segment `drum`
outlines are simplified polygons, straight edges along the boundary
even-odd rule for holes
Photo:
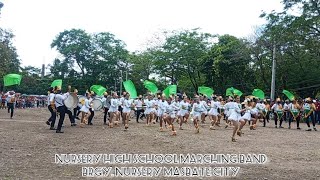
[[[85,99],[88,99],[84,96],[78,96],[79,101],[77,101],[83,105],[85,104]]]
[[[91,103],[94,110],[96,111],[100,111],[102,109],[103,105],[103,103],[101,99],[99,98],[94,98]]]
[[[67,97],[68,98],[64,100],[64,103],[67,108],[72,109],[76,108],[78,104],[78,98],[76,94],[72,93],[69,93],[71,94]]]

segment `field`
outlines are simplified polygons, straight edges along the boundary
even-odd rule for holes
[[[80,127],[71,127],[67,116],[65,120],[64,134],[58,134],[53,131],[44,123],[49,116],[48,109],[16,109],[14,118],[10,119],[6,110],[0,109],[0,179],[88,179],[81,176],[81,167],[89,165],[64,165],[55,163],[55,154],[122,154],[126,153],[143,154],[255,154],[266,154],[268,158],[268,163],[257,165],[248,164],[244,165],[196,165],[209,167],[220,166],[240,166],[239,175],[230,179],[320,179],[320,132],[307,132],[305,123],[301,124],[302,130],[296,130],[294,123],[292,129],[288,129],[288,123],[284,124],[285,129],[275,129],[273,120],[265,127],[260,123],[256,131],[250,130],[248,125],[244,128],[242,137],[237,137],[238,142],[231,142],[232,129],[222,127],[215,130],[209,130],[209,120],[201,129],[200,134],[195,134],[190,125],[184,125],[185,130],[177,130],[177,136],[171,136],[169,131],[160,132],[158,123],[147,128],[143,122],[138,124],[131,119],[128,131],[124,131],[122,126],[111,129],[103,125],[102,115],[98,112],[92,126]],[[172,179],[171,177],[158,177],[158,179]],[[184,176],[175,179],[186,179]],[[174,166],[169,164],[160,166]],[[107,166],[102,163],[98,166]],[[147,166],[157,166],[155,165],[143,165]]]

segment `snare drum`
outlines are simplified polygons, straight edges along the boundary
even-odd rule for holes
[[[101,99],[99,98],[94,98],[91,103],[92,104],[92,108],[96,111],[100,111],[102,109],[103,105],[103,103]]]

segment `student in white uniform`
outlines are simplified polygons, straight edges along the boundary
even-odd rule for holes
[[[160,119],[160,131],[163,131],[163,121],[166,125],[166,119],[164,118],[165,116],[166,108],[168,105],[167,100],[166,102],[164,95],[163,97],[162,95],[161,100],[158,104],[158,115]]]
[[[218,121],[218,115],[219,117],[218,109],[220,105],[220,104],[216,99],[216,97],[213,97],[210,104],[210,111],[208,113],[209,117],[211,120],[211,124],[210,129],[212,130],[216,129],[214,128]]]
[[[202,104],[201,119],[201,123],[204,123],[205,122],[205,118],[208,112],[209,107],[210,108],[207,103],[206,101],[207,99],[202,96],[200,96],[200,104]]]
[[[167,103],[168,101],[168,105],[166,107],[165,117],[164,117],[169,125],[170,129],[171,127],[172,135],[176,135],[176,132],[174,128],[174,123],[173,125],[174,120],[176,117],[176,112],[179,108],[177,105],[172,102],[172,98],[168,98]]]
[[[15,94],[14,91],[10,91],[7,96],[6,101],[7,103],[8,113],[10,113],[10,117],[12,120],[14,112],[15,100],[16,102],[15,98]]]
[[[240,121],[240,127],[238,132],[237,133],[240,137],[241,135],[242,134],[243,134],[241,130],[242,130],[242,129],[246,123],[247,122],[253,121],[254,119],[251,114],[253,108],[252,107],[253,104],[252,103],[253,100],[248,98],[244,101],[244,109],[243,107],[242,112],[244,112],[244,114],[245,115],[241,116]]]
[[[182,124],[187,121],[189,117],[189,113],[188,109],[190,109],[190,105],[191,106],[189,102],[188,101],[188,97],[186,96],[184,96],[184,98],[179,104],[178,119],[179,117],[180,123],[179,121],[180,126],[179,129],[182,130],[183,130],[182,128]]]
[[[279,128],[284,128],[282,127],[283,117],[283,106],[282,106],[280,98],[278,98],[277,97],[276,102],[271,108],[274,113],[275,124],[275,128],[277,128],[277,124],[278,120],[280,121],[280,125]]]
[[[251,125],[249,120],[250,128],[250,130],[256,130],[257,124],[259,117],[259,108],[262,108],[257,106],[258,104],[255,102],[258,100],[254,99],[250,102],[251,109],[250,111],[251,113],[252,123]]]
[[[226,100],[226,103],[224,105],[224,110],[225,118],[226,122],[224,123],[226,123],[225,128],[228,128],[229,124],[231,125],[231,121],[229,119],[231,112],[231,106],[229,106],[233,103],[233,99],[234,98],[230,97]]]
[[[113,120],[115,117],[115,120],[119,119],[116,117],[119,115],[118,111],[119,103],[116,92],[114,92],[112,96],[112,97],[109,110],[110,115],[109,126],[111,128],[113,128]]]
[[[292,105],[289,100],[286,100],[284,106],[283,104],[284,114],[284,119],[286,123],[291,117],[290,110]]]
[[[84,104],[81,108],[80,111],[82,113],[80,127],[85,127],[83,126],[87,123],[87,119],[90,113],[90,111],[89,110],[91,106],[90,105],[90,100],[91,96],[90,93],[87,92],[86,94],[86,98]]]
[[[102,101],[104,109],[104,125],[107,125],[107,117],[110,118],[110,113],[108,112],[110,107],[110,101],[111,97],[109,96],[107,92],[104,93],[104,98],[103,96]]]
[[[154,110],[155,105],[152,99],[152,96],[150,95],[148,95],[148,99],[145,101],[144,102],[146,106],[145,114],[146,116],[146,120],[147,122],[146,121],[147,126],[151,125],[151,122],[153,118]]]
[[[196,133],[199,133],[200,131],[198,123],[199,119],[200,120],[202,112],[203,112],[203,108],[204,108],[202,104],[201,105],[200,100],[198,96],[197,98],[196,96],[195,101],[193,104],[192,109],[190,114],[192,117],[193,122],[196,129]]]
[[[232,142],[236,142],[235,136],[238,131],[240,127],[239,122],[241,118],[241,110],[239,106],[240,98],[239,96],[235,96],[236,102],[232,102],[233,100],[234,99],[230,99],[229,106],[230,115],[228,120],[230,120],[234,126],[232,136]],[[241,107],[241,104],[240,105]]]
[[[62,126],[64,121],[66,110],[67,112],[67,108],[64,103],[64,100],[66,100],[69,94],[69,92],[68,92],[64,94],[63,95],[60,88],[58,88],[56,92],[55,99],[54,97],[55,101],[55,105],[57,109],[57,112],[59,112],[59,116],[60,116],[58,124],[56,131],[56,133],[63,133],[63,131],[61,131]]]
[[[139,98],[134,101],[134,104],[136,112],[136,122],[139,123],[139,119],[141,115],[141,119],[142,118],[141,114],[144,115],[143,112],[144,114],[143,105],[144,103],[141,95],[139,95]]]
[[[129,117],[131,110],[132,102],[133,101],[128,98],[130,97],[129,92],[128,95],[127,93],[123,102],[123,115],[122,113],[123,117],[122,118],[124,126],[125,126],[125,130],[129,129],[128,128]]]

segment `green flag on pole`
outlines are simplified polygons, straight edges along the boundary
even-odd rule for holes
[[[51,87],[57,87],[55,86],[59,87],[62,87],[62,79],[56,79],[58,80],[54,80],[51,84]]]
[[[130,94],[130,98],[134,99],[138,97],[137,94],[136,88],[135,87],[132,81],[130,80],[126,80],[128,81],[124,81],[123,84],[126,91]]]
[[[150,92],[154,94],[158,91],[158,87],[152,82],[147,80],[145,80],[143,84],[144,84],[144,87],[150,91]]]
[[[93,85],[90,87],[90,91],[91,91],[95,92],[98,96],[102,96],[106,91],[107,89],[104,87],[100,85]]]
[[[213,89],[209,87],[201,86],[202,87],[198,87],[198,93],[200,93],[206,95],[207,97],[211,97],[214,92],[214,90]]]
[[[252,95],[259,98],[260,99],[265,99],[265,93],[260,89],[254,89],[252,93]]]
[[[286,95],[290,101],[294,100],[294,95],[290,92],[286,90],[282,90],[284,91],[282,93]]]
[[[230,89],[229,87],[226,91],[226,96],[229,96],[234,97],[234,95],[241,96],[244,94],[239,90],[232,87]]]
[[[163,92],[167,98],[171,96],[169,95],[176,94],[177,94],[177,85],[171,85],[167,87]]]
[[[17,74],[6,74],[8,75],[4,76],[4,86],[19,85],[20,85],[20,84],[22,77],[21,75]]]
[[[229,87],[226,91],[226,96],[232,96],[233,98],[233,92],[234,88],[232,86],[230,89]]]

